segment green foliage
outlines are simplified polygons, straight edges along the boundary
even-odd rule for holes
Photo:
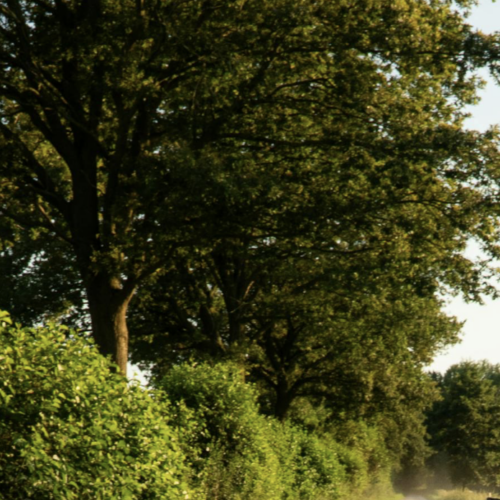
[[[499,467],[500,463],[500,366],[482,362],[463,362],[449,368],[444,375],[434,374],[443,399],[435,403],[427,418],[431,445],[439,454],[437,459],[446,460],[452,482],[463,487],[500,489]]]
[[[477,133],[463,129],[464,106],[474,102],[477,83],[472,71],[489,63],[494,69],[498,38],[473,31],[454,2],[388,1],[231,0],[214,4],[200,0],[143,2],[10,0],[0,11],[0,66],[5,70],[0,87],[1,215],[17,226],[28,242],[42,231],[47,237],[27,249],[14,243],[13,251],[63,263],[57,271],[69,281],[63,297],[77,308],[86,293],[94,338],[103,352],[114,354],[123,371],[126,364],[126,309],[137,288],[156,309],[167,303],[185,319],[199,309],[199,299],[186,292],[186,276],[182,275],[180,300],[171,288],[166,302],[150,287],[158,275],[182,267],[203,275],[197,296],[221,290],[228,311],[208,310],[215,318],[231,315],[230,328],[202,340],[234,351],[242,342],[242,320],[247,294],[258,293],[268,298],[256,311],[265,323],[276,320],[271,337],[282,337],[286,318],[296,307],[305,316],[308,307],[300,307],[298,289],[316,291],[318,283],[330,282],[333,292],[351,299],[378,295],[381,270],[392,279],[391,290],[431,294],[444,283],[475,298],[485,285],[483,269],[460,255],[471,236],[493,253],[499,232],[489,198],[498,174],[497,132]],[[42,281],[52,288],[40,297],[55,316],[67,311],[65,300],[52,302],[60,283],[41,266],[26,281]],[[218,264],[218,254],[254,262],[236,288],[224,279],[234,274],[232,266]],[[279,304],[279,317],[268,318],[274,302]],[[19,312],[36,319],[40,309]]]
[[[228,500],[310,500],[339,500],[378,488],[381,476],[374,475],[375,435],[359,437],[355,446],[345,446],[328,434],[318,435],[262,415],[257,405],[257,393],[239,368],[231,364],[178,365],[162,379],[155,382],[159,390],[148,391],[127,383],[98,352],[94,344],[77,332],[62,327],[24,328],[14,325],[6,313],[0,313],[0,436],[0,487],[5,499],[117,499],[177,499],[196,498]]]
[[[0,272],[3,284],[0,290],[0,306],[9,312],[16,321],[26,325],[30,325],[57,321],[69,325],[84,327],[86,320],[81,282],[75,269],[71,254],[65,246],[46,230],[34,231],[23,231],[19,230],[10,235],[3,234],[0,238]],[[43,250],[48,245],[58,252],[48,252]]]
[[[392,454],[388,445],[383,426],[383,422],[376,423],[358,419],[357,421],[351,420],[344,422],[336,422],[331,425],[331,433],[334,439],[344,447],[346,453],[354,457],[351,467],[346,470],[349,474],[354,491],[359,491],[363,492],[372,490],[377,487],[387,489],[390,485],[391,474],[394,467],[398,463],[397,458]]]
[[[345,494],[366,488],[369,484],[365,462],[362,455],[339,444],[326,436],[319,437],[287,424],[283,424],[258,413],[255,389],[244,381],[242,372],[233,365],[227,364],[190,366],[185,364],[176,366],[163,378],[155,382],[166,393],[177,413],[172,423],[184,429],[183,442],[195,472],[193,479],[201,488],[207,498],[236,499],[341,499]]]
[[[61,327],[25,328],[10,324],[9,317],[2,313],[0,321],[0,490],[5,499],[103,500],[162,499],[189,499],[189,489],[184,480],[186,472],[185,459],[178,443],[177,435],[167,423],[170,411],[167,405],[153,399],[149,393],[136,385],[129,385],[98,352],[94,344],[76,332]]]
[[[127,310],[130,302],[136,360],[152,364],[159,374],[187,359],[235,359],[257,387],[264,410],[281,418],[300,413],[302,399],[326,412],[314,425],[346,425],[358,418],[371,430],[345,462],[344,473],[366,485],[365,472],[400,459],[407,444],[421,450],[421,412],[432,395],[421,369],[439,348],[457,340],[458,323],[442,314],[439,293],[448,288],[474,299],[489,289],[484,263],[470,261],[461,254],[471,237],[495,256],[500,230],[496,200],[499,173],[498,130],[479,133],[463,128],[465,106],[476,101],[475,69],[488,65],[497,71],[499,37],[476,32],[464,22],[468,1],[376,0],[244,0],[213,1],[10,0],[0,8],[0,187],[0,270],[9,286],[0,292],[0,304],[14,305],[15,318],[71,320],[75,310],[86,310],[97,347],[113,357],[125,373],[128,356]],[[179,421],[185,422],[187,441],[193,444],[191,459],[199,484],[214,495],[278,495],[283,488],[277,476],[281,459],[272,453],[272,425],[258,413],[252,398],[192,371],[192,389],[176,369],[167,378]],[[326,474],[336,479],[341,470],[319,443],[297,439],[326,495],[330,493]],[[314,487],[302,470],[297,489]],[[220,402],[213,395],[217,389],[225,394]],[[371,437],[374,428],[380,433],[380,442]]]
[[[185,451],[189,456],[197,474],[196,479],[200,484],[207,498],[248,499],[258,498],[269,499],[278,499],[282,497],[283,485],[280,477],[280,462],[272,445],[273,437],[273,426],[270,420],[259,414],[255,394],[252,388],[244,383],[241,373],[233,366],[217,365],[213,368],[208,365],[191,366],[187,365],[180,365],[173,368],[166,377],[157,382],[157,386],[164,391],[171,402],[173,411],[177,407],[176,418],[171,422],[184,430]]]
[[[346,494],[351,494],[360,489],[360,483],[356,474],[364,475],[366,466],[359,454],[340,445],[327,436],[318,436],[290,426],[284,426],[278,430],[286,435],[287,439],[285,443],[287,449],[283,450],[285,463],[289,466],[293,474],[292,490],[298,499],[307,499],[312,498],[325,499],[343,498]],[[287,461],[293,462],[289,465]]]

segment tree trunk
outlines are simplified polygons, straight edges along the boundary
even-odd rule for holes
[[[275,416],[279,421],[284,421],[291,404],[292,399],[289,387],[288,381],[282,377],[278,377],[278,382],[275,388],[276,399],[275,404]]]
[[[128,289],[121,286],[118,280],[105,277],[96,277],[87,288],[87,293],[92,324],[92,334],[102,354],[110,357],[118,366],[121,373],[126,376],[128,357],[128,332],[126,316],[129,304],[134,292],[134,288]]]

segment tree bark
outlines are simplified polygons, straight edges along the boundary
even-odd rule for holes
[[[278,376],[278,382],[275,388],[276,399],[275,404],[275,417],[281,421],[285,420],[293,398],[290,393],[289,386],[288,382],[284,376]]]
[[[118,366],[120,372],[126,377],[127,372],[128,352],[128,332],[126,315],[130,301],[134,293],[134,288],[122,287],[119,280],[106,277],[97,277],[87,286],[87,291],[93,336],[102,354],[110,356]]]

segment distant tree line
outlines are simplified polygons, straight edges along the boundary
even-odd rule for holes
[[[449,368],[445,374],[433,373],[432,377],[439,389],[440,396],[427,415],[427,426],[430,439],[429,443],[435,452],[429,461],[430,473],[434,468],[449,478],[453,484],[463,488],[467,487],[500,492],[500,365],[484,362],[463,362]]]

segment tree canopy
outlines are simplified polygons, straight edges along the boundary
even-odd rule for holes
[[[469,3],[402,1],[209,1],[57,1],[9,0],[2,3],[0,13],[0,152],[0,210],[4,218],[2,259],[16,258],[30,274],[42,262],[59,260],[53,275],[43,278],[43,265],[35,277],[56,290],[54,275],[67,283],[62,291],[66,311],[83,303],[90,314],[92,333],[103,354],[111,354],[124,373],[128,354],[127,310],[134,293],[151,294],[155,280],[187,265],[188,272],[211,263],[217,270],[200,281],[211,290],[219,287],[227,310],[229,335],[220,341],[239,351],[246,342],[241,317],[247,299],[257,293],[283,311],[294,303],[297,290],[310,291],[321,281],[335,293],[343,295],[345,285],[352,295],[378,294],[377,278],[387,282],[386,294],[397,296],[399,290],[427,290],[428,298],[443,284],[476,298],[481,286],[481,269],[461,256],[467,240],[475,236],[491,251],[498,236],[494,208],[497,155],[495,132],[481,134],[463,129],[464,105],[474,102],[477,83],[473,69],[496,62],[497,39],[472,30],[462,16]],[[250,262],[248,273],[237,267],[236,260]],[[61,301],[55,301],[55,312],[61,313]],[[51,293],[43,298],[49,310]]]

